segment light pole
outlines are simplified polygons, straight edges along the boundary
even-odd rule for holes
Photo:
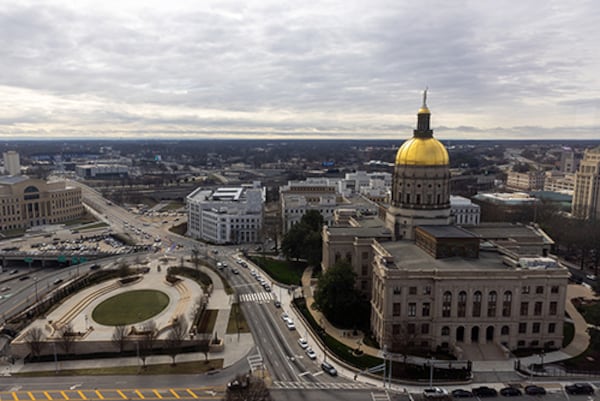
[[[58,362],[56,348],[56,343],[54,342],[52,343],[54,356],[55,368],[55,373],[58,373]]]
[[[434,368],[433,357],[430,357],[429,361],[430,369],[429,386],[431,389],[433,386],[433,378]]]
[[[38,280],[37,276],[32,277],[34,278],[35,293],[35,297],[37,303],[38,301],[38,288],[37,284]]]
[[[543,350],[541,350],[540,355],[539,353],[540,359],[541,370],[543,373],[544,369],[544,361],[545,351]]]

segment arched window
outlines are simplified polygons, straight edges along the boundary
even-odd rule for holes
[[[504,317],[508,317],[511,315],[512,299],[512,292],[510,291],[505,291],[504,294],[503,298],[502,315]]]
[[[467,293],[464,291],[460,291],[458,297],[458,309],[457,314],[458,312],[458,317],[465,317],[466,315],[466,311]]]
[[[450,334],[450,328],[447,326],[443,326],[441,330],[441,335],[444,336],[449,336]]]
[[[451,308],[452,296],[451,292],[447,291],[443,294],[442,315],[442,317],[450,317],[451,315]]]
[[[481,308],[482,294],[480,291],[476,291],[473,296],[473,307],[472,316],[475,317],[480,317],[481,315]]]
[[[495,317],[496,313],[497,295],[496,291],[491,291],[488,295],[488,311],[487,316],[490,317]]]
[[[509,335],[509,326],[505,325],[506,326],[502,326],[501,331],[501,335]]]
[[[39,199],[39,191],[37,187],[33,186],[29,186],[25,188],[24,193],[24,199],[26,200]]]

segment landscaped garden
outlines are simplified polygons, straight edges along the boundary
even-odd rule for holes
[[[306,262],[291,261],[274,259],[261,256],[252,256],[249,258],[273,279],[278,282],[289,285],[301,285],[301,278],[306,266]]]
[[[92,313],[93,320],[100,324],[111,326],[134,324],[148,319],[156,315],[166,308],[169,302],[169,298],[165,293],[155,290],[135,290],[116,295],[104,301],[97,306]]]

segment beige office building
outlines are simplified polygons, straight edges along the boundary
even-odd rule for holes
[[[580,163],[579,168],[576,174],[574,195],[572,203],[572,213],[574,217],[581,219],[587,219],[596,220],[600,219],[600,147],[585,150],[583,159]]]
[[[81,188],[67,186],[64,181],[54,181],[48,182],[38,179],[32,179],[26,176],[2,176],[0,180],[0,231],[28,228],[37,225],[61,223],[79,218],[84,214],[84,208],[82,204]]]
[[[490,344],[504,351],[528,347],[561,348],[568,270],[548,255],[552,240],[537,227],[501,223],[454,226],[451,220],[449,194],[449,159],[445,147],[434,138],[429,126],[430,113],[424,99],[413,138],[401,146],[396,157],[391,204],[376,217],[357,215],[323,228],[323,270],[342,260],[349,261],[358,278],[357,287],[369,295],[371,304],[371,329],[377,342],[393,352],[404,353],[418,348],[430,350],[441,347],[461,358],[466,347]]]

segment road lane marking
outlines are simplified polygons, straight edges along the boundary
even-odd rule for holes
[[[175,398],[179,399],[180,397],[177,392],[176,392],[172,389],[170,389],[171,395],[172,393]]]
[[[16,392],[12,392],[12,394],[14,401],[19,401],[19,399]]]
[[[52,401],[53,399],[51,395],[46,391],[43,392],[43,393],[46,397],[48,400]]]
[[[120,390],[116,390],[116,391],[123,399],[127,399],[127,396]]]
[[[303,376],[311,374],[311,372],[307,371],[304,372],[297,375],[300,377],[304,377]]]
[[[196,399],[199,398],[191,389],[186,389],[186,390],[192,397]],[[15,399],[15,401],[18,401],[18,399]]]
[[[87,400],[87,398],[84,393],[80,390],[77,390],[77,392],[81,398],[81,399],[86,400]]]
[[[145,399],[144,395],[138,390],[136,389],[134,392],[137,394],[140,399]]]
[[[158,390],[154,389],[153,390],[154,393],[158,399],[162,399],[163,397],[159,392]]]
[[[69,398],[67,394],[63,391],[60,391],[61,396],[62,395],[65,400],[69,400]]]
[[[95,392],[100,400],[103,400],[104,398],[105,397],[101,394],[99,390],[95,390]]]
[[[31,400],[34,401],[35,401],[35,398],[31,391],[28,391],[27,393]]]

